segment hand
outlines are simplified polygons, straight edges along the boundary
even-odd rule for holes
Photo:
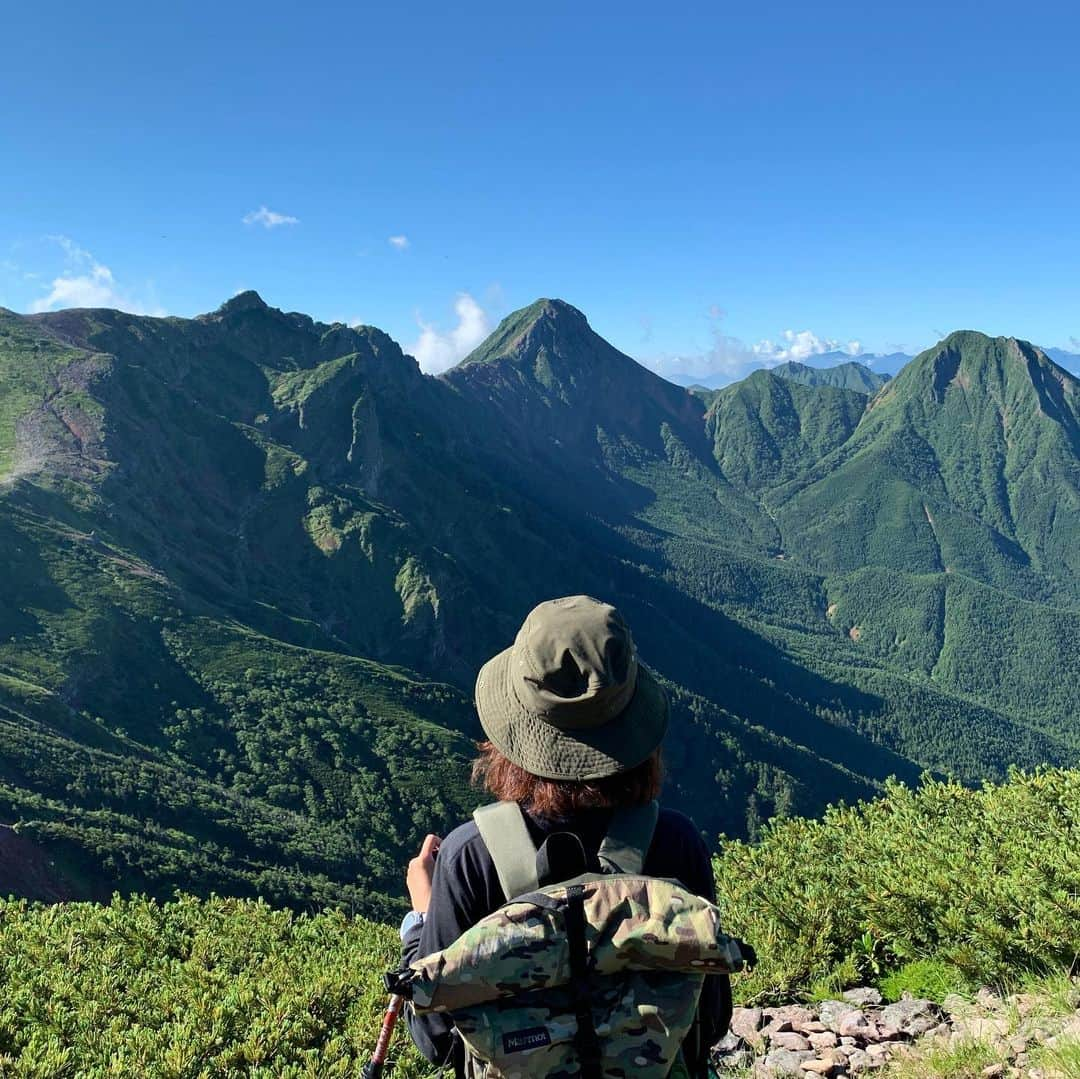
[[[441,843],[440,837],[429,833],[425,838],[418,855],[409,862],[406,878],[407,886],[413,910],[426,913],[430,901],[432,880],[436,855]]]

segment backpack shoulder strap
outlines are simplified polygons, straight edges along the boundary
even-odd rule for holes
[[[659,812],[659,803],[654,800],[646,805],[615,810],[607,834],[601,844],[598,855],[603,872],[610,873],[640,874],[655,830]]]
[[[476,808],[473,816],[485,845],[493,861],[497,875],[507,901],[536,890],[539,886],[536,858],[536,848],[528,831],[522,811],[516,802],[502,801]]]

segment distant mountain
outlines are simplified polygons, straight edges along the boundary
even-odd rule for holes
[[[913,357],[904,353],[879,354],[865,353],[854,355],[836,350],[805,356],[801,362],[790,361],[772,366],[763,361],[761,369],[774,369],[778,366],[822,370],[845,368],[851,365],[870,369],[874,375],[893,376]],[[728,373],[680,374],[667,375],[668,380],[685,388],[717,389],[732,384],[735,379]]]
[[[862,364],[853,361],[826,368],[811,367],[800,363],[790,362],[781,364],[770,370],[774,375],[809,386],[828,386],[871,394],[877,392],[889,379],[889,375],[876,372]]]
[[[834,368],[822,373],[790,364],[786,369],[758,370],[740,382],[716,391],[706,418],[706,428],[712,438],[715,456],[725,477],[739,488],[759,490],[793,479],[850,438],[866,409],[868,394],[835,384],[846,380],[847,373]],[[812,381],[812,376],[820,375],[829,380],[835,373],[836,381]]]
[[[671,797],[709,833],[752,834],[764,818],[865,796],[892,773],[911,780],[928,767],[973,780],[1000,775],[1009,764],[1075,763],[1080,747],[1078,532],[1076,380],[1024,342],[954,334],[875,393],[762,371],[703,400],[661,379],[606,343],[570,304],[546,299],[512,315],[461,365],[434,379],[377,328],[321,324],[245,293],[199,319],[157,319],[99,310],[26,316],[0,311],[0,591],[0,814],[77,895],[132,887],[167,895],[176,887],[385,912],[397,903],[402,860],[422,834],[460,820],[478,797],[466,781],[477,726],[469,701],[477,666],[511,640],[528,608],[551,595],[588,592],[624,608],[644,657],[666,682],[675,708],[667,755]]]

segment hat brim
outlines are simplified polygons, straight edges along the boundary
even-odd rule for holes
[[[649,670],[639,662],[635,692],[626,708],[611,720],[598,727],[569,730],[561,729],[523,708],[511,686],[511,647],[493,657],[481,668],[476,685],[475,701],[482,727],[491,742],[506,758],[532,774],[546,779],[577,781],[598,779],[624,772],[643,762],[661,743],[668,727],[669,709],[666,694]]]

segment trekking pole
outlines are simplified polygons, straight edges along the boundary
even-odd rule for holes
[[[390,996],[383,1019],[380,1031],[372,1057],[362,1072],[363,1079],[378,1079],[382,1075],[383,1069],[396,1023],[402,1008],[404,999],[402,995],[394,993]]]

